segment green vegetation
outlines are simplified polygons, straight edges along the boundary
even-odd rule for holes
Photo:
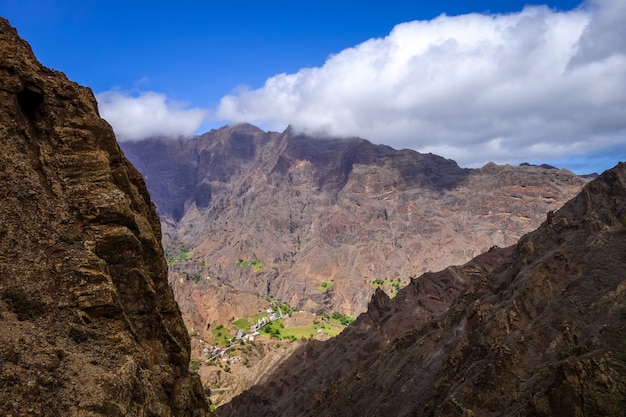
[[[218,346],[226,347],[230,346],[231,342],[231,338],[229,329],[220,324],[216,328],[211,331],[213,338],[212,343]]]
[[[391,295],[392,297],[396,295],[400,288],[401,284],[401,280],[402,279],[398,278],[395,280],[387,280],[377,279],[372,281],[371,284],[372,288],[376,289],[377,288],[386,286],[390,286],[391,288]]]
[[[268,314],[266,312],[262,312],[257,314],[252,317],[252,321],[253,323],[257,323],[262,317],[267,317]]]
[[[621,222],[622,226],[626,227],[626,214],[623,218],[622,216]]]
[[[346,327],[350,324],[356,320],[355,318],[338,312],[333,312],[331,316],[332,321],[337,322],[341,325],[345,327]]]
[[[377,279],[375,281],[374,279],[371,283],[372,288],[376,289],[377,288],[385,284],[385,280]]]
[[[304,326],[292,327],[286,326],[284,318],[279,318],[268,323],[259,330],[260,335],[268,338],[281,340],[284,339],[295,341],[299,339],[313,337],[317,334],[323,333],[332,337],[338,334],[347,326],[355,320],[355,318],[336,312],[331,315],[322,312],[318,314],[319,318],[315,320],[313,324]],[[225,327],[222,323],[211,330],[213,336],[211,341],[215,346],[228,347],[235,343],[238,350],[247,344],[255,344],[251,341],[246,342],[245,340],[236,341],[232,338],[238,328],[247,333],[250,327],[264,317],[270,316],[267,312],[261,312],[251,317],[231,318]],[[270,299],[269,302],[272,309],[276,314],[290,316],[299,310],[290,306],[289,304],[277,299]]]
[[[263,265],[262,260],[258,259],[246,260],[240,259],[234,263],[236,264],[234,265],[244,268],[251,266],[252,270],[252,272],[258,273],[263,271]]]
[[[290,315],[299,310],[297,309],[292,307],[287,303],[286,303],[279,300],[273,299],[269,302],[273,310],[284,315]]]
[[[331,288],[335,283],[333,282],[335,281],[323,281],[317,288],[318,291],[320,291],[324,292]]]
[[[199,370],[201,361],[196,359],[192,360],[191,360],[189,364],[189,370],[193,372],[197,372]]]
[[[342,327],[346,327],[350,324],[356,320],[355,318],[338,312],[333,312],[332,315],[322,312],[318,312],[317,315],[324,321],[328,322],[333,323]]]
[[[250,321],[246,318],[241,318],[237,320],[232,322],[233,326],[234,326],[239,329],[246,331],[248,330],[251,325]]]
[[[284,319],[279,319],[269,323],[262,327],[262,334],[270,337],[271,338],[275,338],[282,339],[283,337],[280,330],[284,329]]]
[[[293,341],[303,338],[313,337],[313,335],[320,333],[324,333],[330,336],[336,336],[342,331],[345,326],[329,321],[318,321],[312,325],[295,327],[285,327],[283,319],[279,319],[264,326],[261,331],[261,335],[281,340],[282,339],[287,339]]]
[[[174,255],[170,255],[166,256],[166,261],[168,266],[172,266],[184,261],[190,261],[190,256],[191,248],[190,248],[184,244],[180,244],[180,251]]]

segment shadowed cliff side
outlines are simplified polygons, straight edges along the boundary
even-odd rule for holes
[[[99,117],[92,91],[67,80],[63,74],[40,66],[28,46],[6,20],[0,18],[0,238],[0,409],[5,416],[198,416],[210,415],[198,377],[189,373],[189,338],[167,280],[167,268],[161,244],[160,224],[142,178],[121,153],[110,126]]]
[[[238,290],[273,297],[310,312],[325,311],[357,315],[365,310],[378,280],[408,285],[409,277],[463,263],[494,246],[509,246],[540,225],[547,211],[557,209],[579,192],[587,181],[568,171],[528,166],[514,167],[489,164],[479,169],[463,169],[451,160],[410,150],[396,150],[358,138],[316,138],[299,135],[290,128],[281,133],[263,131],[251,125],[242,124],[220,128],[188,140],[153,139],[120,144],[126,155],[143,174],[162,221],[164,246],[170,258],[176,258],[186,248],[188,259],[177,263],[174,272],[217,278]],[[203,286],[204,281],[192,283],[192,290],[205,293],[203,304],[209,302],[213,292]],[[210,318],[195,314],[198,330],[217,323]],[[262,268],[241,268],[239,260],[261,260]],[[321,292],[322,284],[332,282],[332,288]]]
[[[216,410],[220,416],[512,416],[624,416],[626,411],[626,229],[623,224],[626,213],[626,163],[621,163],[586,186],[580,194],[555,213],[551,212],[539,229],[523,237],[518,244],[504,249],[493,249],[462,266],[448,268],[438,273],[427,273],[414,280],[393,299],[377,290],[366,312],[336,338],[324,343],[310,343],[298,350],[262,382]]]

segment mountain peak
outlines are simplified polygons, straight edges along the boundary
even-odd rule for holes
[[[181,244],[191,248],[198,261],[209,265],[201,274],[219,277],[240,290],[278,298],[311,311],[324,310],[353,314],[363,312],[375,288],[374,281],[382,280],[387,291],[409,282],[409,277],[463,262],[495,245],[508,246],[540,224],[548,210],[554,210],[580,190],[586,181],[573,174],[556,170],[546,177],[547,170],[536,167],[494,166],[476,170],[460,168],[456,162],[439,156],[375,145],[362,138],[314,138],[287,130],[281,133],[266,132],[249,125],[222,128],[209,132],[188,143],[146,142],[123,143],[124,151],[135,165],[142,169],[164,225],[164,245],[176,257]],[[255,273],[234,266],[239,259],[261,259],[268,269]],[[331,291],[318,291],[317,286],[332,279],[336,282]]]

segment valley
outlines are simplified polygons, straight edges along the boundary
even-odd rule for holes
[[[509,246],[542,223],[548,211],[557,209],[580,190],[587,180],[568,171],[529,166],[512,167],[490,164],[480,169],[462,169],[455,162],[433,155],[424,155],[408,150],[396,150],[361,139],[307,138],[288,129],[284,133],[266,132],[246,124],[225,127],[188,140],[155,139],[121,143],[125,154],[143,174],[161,219],[166,255],[173,259],[183,253],[189,258],[177,265],[176,271],[191,277],[209,277],[239,292],[275,298],[306,311],[340,312],[354,317],[364,311],[378,280],[399,282],[404,287],[412,276],[462,263],[494,246]],[[214,315],[201,325],[218,324]]]
[[[296,349],[271,375],[215,410],[219,416],[369,416],[392,415],[461,416],[552,416],[557,415],[622,416],[626,410],[626,282],[623,271],[626,266],[626,163],[621,163],[587,185],[581,193],[547,218],[538,229],[524,236],[517,244],[504,248],[493,248],[464,264],[426,273],[414,279],[392,299],[378,289],[365,312],[341,334],[325,342],[311,342]]]
[[[0,209],[0,409],[8,416],[170,417],[293,416],[539,416],[623,417],[626,407],[626,162],[588,179],[548,166],[489,164],[470,170],[442,157],[373,144],[362,138],[309,137],[289,127],[283,132],[267,132],[248,124],[226,126],[189,139],[154,138],[119,144],[110,125],[100,117],[93,91],[38,63],[30,47],[6,20],[0,17],[0,160],[2,183]]]
[[[276,352],[291,351],[307,340],[325,340],[338,334],[344,327],[320,328],[327,317],[346,317],[349,321],[363,313],[378,288],[393,298],[419,275],[466,262],[492,248],[511,246],[546,220],[546,214],[577,194],[589,180],[552,167],[487,165],[479,169],[462,169],[453,161],[408,150],[396,150],[361,139],[314,138],[302,136],[289,129],[281,133],[263,131],[249,124],[224,127],[187,140],[154,139],[121,143],[126,155],[142,172],[161,219],[164,246],[169,267],[169,280],[192,338],[192,354],[198,372],[214,403],[223,404],[267,373],[267,363],[277,364],[287,356]],[[239,345],[237,322],[251,322],[272,307],[273,302],[280,302],[307,318],[293,325],[293,316],[282,322],[281,335],[260,332],[253,345],[237,346],[226,355],[229,373],[213,361],[203,353],[227,342]],[[215,329],[219,327],[222,339],[217,341]]]

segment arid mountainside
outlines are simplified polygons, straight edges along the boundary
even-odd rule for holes
[[[143,416],[209,416],[208,407],[198,376],[189,372],[190,340],[167,280],[167,267],[161,243],[160,223],[142,178],[120,151],[110,127],[99,115],[92,91],[69,81],[62,73],[45,68],[38,63],[29,47],[5,19],[0,18],[0,195],[0,413],[4,416]]]
[[[366,312],[337,337],[326,342],[310,343],[302,347],[262,382],[216,410],[220,416],[553,416],[626,416],[626,209],[626,163],[621,163],[586,186],[580,194],[554,213],[535,231],[523,237],[516,245],[506,248],[495,248],[465,264],[415,278],[391,300],[381,290],[375,293]]]
[[[461,169],[454,161],[409,150],[397,150],[360,139],[312,138],[297,134],[290,127],[283,133],[265,132],[251,125],[243,124],[218,129],[188,140],[155,139],[121,144],[125,154],[144,175],[162,221],[164,233],[164,245],[169,256],[177,259],[176,272],[202,278],[186,281],[194,289],[183,289],[184,280],[174,280],[175,290],[187,294],[193,291],[198,301],[205,293],[209,300],[201,303],[216,304],[206,278],[217,280],[235,290],[274,297],[309,311],[338,311],[352,315],[363,312],[377,285],[382,285],[388,293],[408,283],[411,276],[465,262],[493,246],[508,246],[539,225],[547,211],[556,209],[579,192],[586,181],[568,171],[529,166],[513,167],[490,164],[480,169]],[[216,319],[214,315],[195,318],[198,328]],[[178,297],[185,311],[201,310]]]

